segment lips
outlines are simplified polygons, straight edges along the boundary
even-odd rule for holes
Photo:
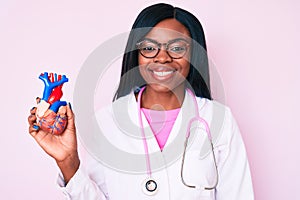
[[[173,68],[164,66],[148,66],[147,69],[147,71],[149,71],[152,77],[157,80],[161,81],[165,81],[173,77],[173,76],[176,72],[177,70]]]

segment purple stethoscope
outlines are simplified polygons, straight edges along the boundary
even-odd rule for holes
[[[184,149],[182,158],[181,169],[181,180],[184,185],[190,188],[206,190],[211,190],[215,189],[218,183],[218,171],[216,161],[212,139],[208,123],[202,118],[199,115],[199,111],[197,102],[195,96],[190,89],[187,88],[187,92],[191,95],[194,103],[194,105],[196,112],[195,117],[194,117],[189,121],[186,133],[186,138],[184,144]],[[186,183],[183,177],[183,172],[186,150],[187,146],[189,137],[190,137],[190,133],[191,125],[196,121],[197,121],[201,123],[205,126],[205,130],[207,134],[209,141],[211,145],[211,150],[212,152],[216,177],[215,183],[211,186],[207,187],[190,185]],[[146,160],[147,172],[148,177],[143,181],[142,185],[142,189],[144,193],[148,195],[152,195],[156,194],[158,190],[158,186],[156,182],[152,177],[148,147],[145,134],[141,113],[141,98],[142,94],[146,87],[142,87],[139,92],[138,95],[137,101],[138,111],[139,123],[141,131],[143,141]]]

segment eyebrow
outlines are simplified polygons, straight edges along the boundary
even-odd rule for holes
[[[188,43],[189,43],[186,39],[182,38],[177,38],[170,40],[165,43],[160,43],[157,41],[150,38],[143,38],[143,39],[138,42],[138,43],[142,42],[146,40],[152,42],[156,44],[167,44],[179,41],[184,41]]]

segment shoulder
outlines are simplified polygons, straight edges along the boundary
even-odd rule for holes
[[[197,102],[199,111],[200,113],[211,116],[212,117],[218,117],[219,120],[223,119],[224,120],[229,120],[233,118],[233,116],[230,108],[226,105],[215,100],[210,100],[205,98],[197,97],[196,98]]]
[[[204,98],[198,98],[199,97],[195,98],[197,99],[199,110],[200,115],[204,116],[209,123],[210,127],[210,129],[213,139],[214,142],[220,144],[224,143],[228,143],[234,135],[235,134],[240,134],[239,131],[236,121],[232,113],[231,109],[227,106],[217,101]]]
[[[133,114],[138,111],[137,110],[137,106],[134,94],[132,93],[131,93],[127,95],[119,98],[110,104],[102,108],[95,113],[96,118],[99,124],[105,125],[106,124],[117,124],[119,125],[129,121],[135,122],[136,120],[135,121],[136,116]]]
[[[110,113],[114,108],[122,106],[124,108],[125,105],[126,107],[132,104],[134,100],[134,96],[133,93],[131,93],[127,95],[119,98],[109,104],[106,105],[96,111],[96,113]]]

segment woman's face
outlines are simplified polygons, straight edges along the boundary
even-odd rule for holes
[[[174,90],[178,88],[184,88],[184,81],[188,74],[190,69],[190,65],[189,61],[191,52],[190,53],[191,45],[190,47],[191,38],[188,29],[182,24],[175,19],[166,19],[157,24],[144,38],[138,45],[139,51],[140,52],[138,57],[140,73],[150,87],[156,91],[159,92]]]

